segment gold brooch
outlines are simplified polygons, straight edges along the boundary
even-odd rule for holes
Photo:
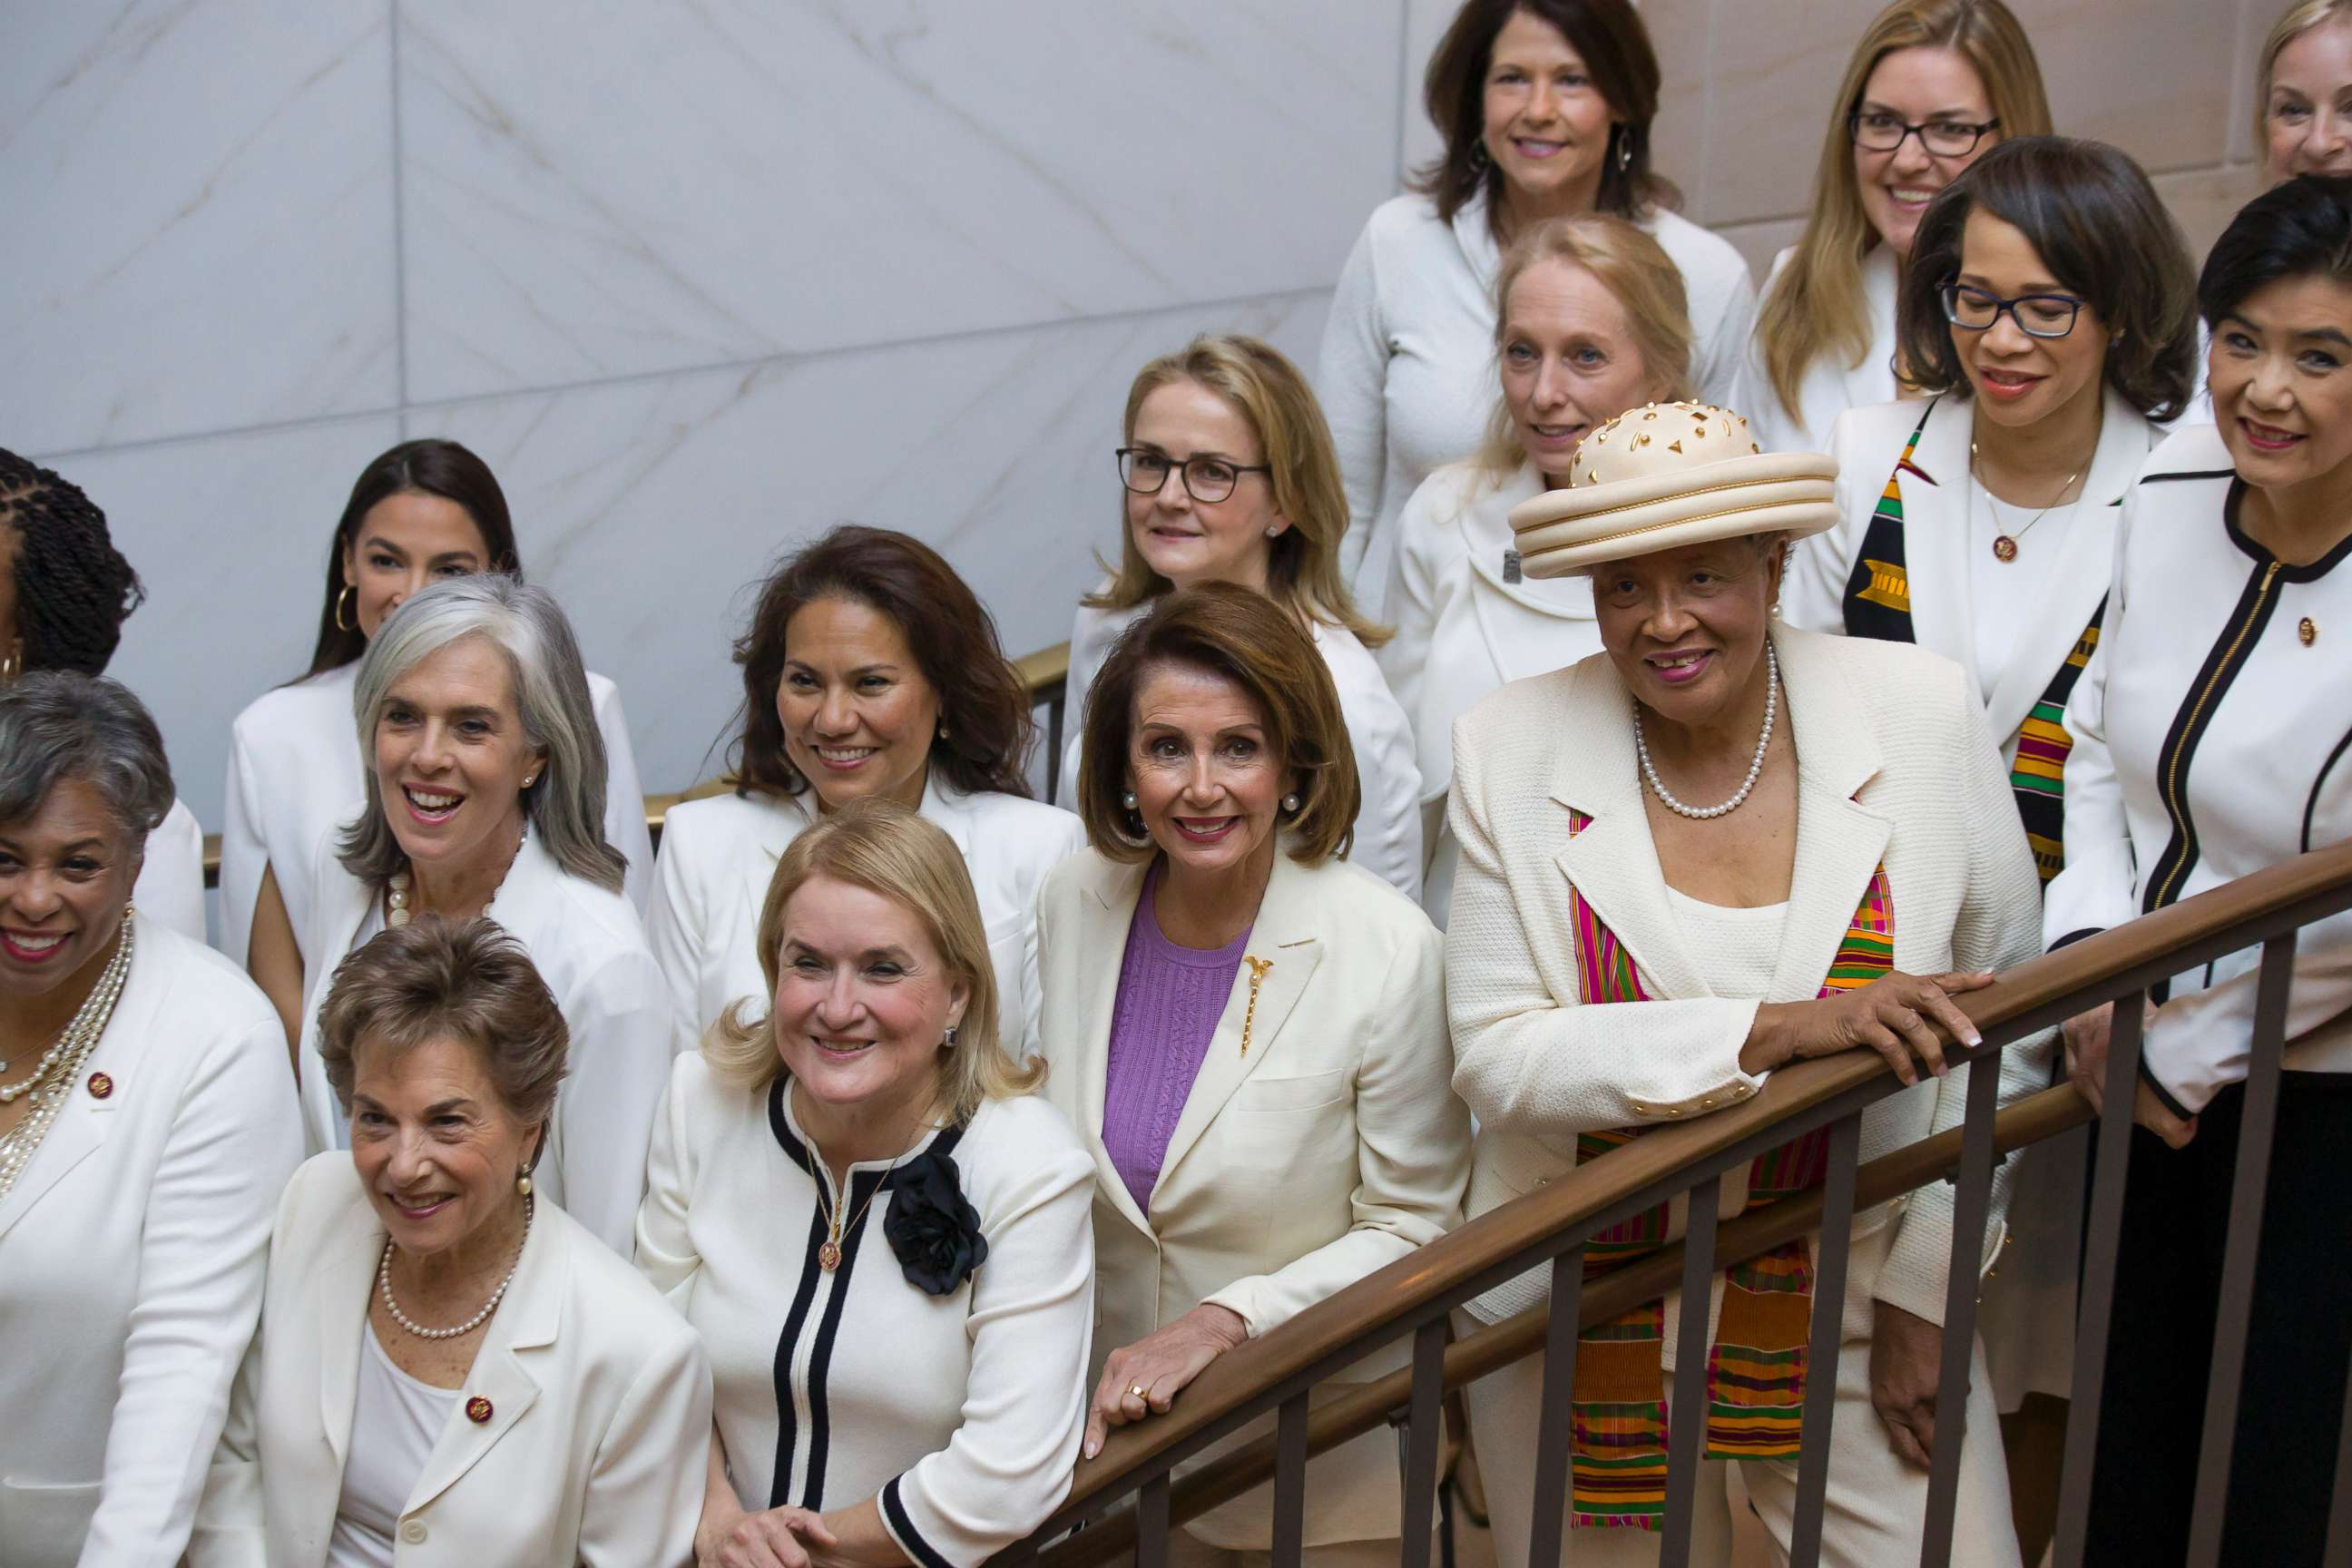
[[[1245,1059],[1250,1045],[1254,1023],[1255,1011],[1265,975],[1273,965],[1274,960],[1244,955],[1244,962],[1250,968],[1250,987],[1239,1054]]]

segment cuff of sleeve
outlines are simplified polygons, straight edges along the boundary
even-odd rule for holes
[[[2203,1107],[2191,1109],[2158,1077],[2144,1052],[2138,1066],[2139,1076],[2167,1110],[2182,1120],[2193,1120]]]
[[[1753,1031],[1759,1003],[1731,1003],[1724,1036],[1725,1054],[1719,1064],[1720,1075],[1713,1084],[1678,1098],[1642,1098],[1629,1094],[1625,1105],[1636,1120],[1651,1122],[1685,1120],[1726,1109],[1760,1092],[1769,1074],[1750,1074],[1739,1067],[1739,1053]],[[1710,1056],[1676,1073],[1685,1086],[1716,1062]]]
[[[921,1568],[952,1568],[950,1563],[919,1532],[907,1509],[901,1494],[902,1476],[894,1478],[885,1485],[879,1496],[879,1510],[885,1528],[910,1562]]]
[[[1252,1276],[1240,1279],[1203,1299],[1203,1303],[1223,1307],[1243,1319],[1248,1338],[1255,1339],[1278,1325],[1269,1319],[1269,1308],[1263,1299],[1264,1276]]]
[[[1900,1309],[1939,1328],[1945,1318],[1953,1219],[1951,1189],[1939,1182],[1909,1194],[1909,1203],[1895,1223],[1898,1228],[1873,1290],[1874,1300]]]

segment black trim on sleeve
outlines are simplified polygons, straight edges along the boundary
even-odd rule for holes
[[[2143,1056],[2138,1065],[2141,1080],[2147,1084],[2158,1100],[2174,1115],[2185,1121],[2193,1121],[2197,1113],[2187,1109],[2154,1074]]]
[[[2046,952],[2054,952],[2087,938],[2100,933],[2105,928],[2080,928],[2060,937],[2049,945]]]
[[[881,1489],[880,1501],[885,1521],[900,1546],[920,1568],[954,1568],[917,1531],[899,1497],[900,1478],[895,1477]]]
[[[2352,745],[2352,730],[2348,730],[2331,752],[2315,778],[2303,816],[2299,843],[2301,851],[2307,853],[2313,848],[2312,837],[2315,816],[2320,795],[2327,778]]]

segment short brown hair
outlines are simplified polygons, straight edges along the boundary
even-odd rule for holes
[[[787,631],[793,616],[810,603],[829,599],[860,604],[894,622],[939,700],[943,736],[933,737],[928,766],[962,793],[1001,793],[1027,797],[1031,792],[1024,770],[1034,731],[1030,696],[1002,649],[993,620],[964,581],[937,552],[906,533],[844,524],[785,558],[763,584],[749,626],[734,646],[733,658],[743,672],[744,700],[730,761],[741,793],[757,788],[780,795],[798,795],[809,783],[789,761],[775,698],[785,665]]]
[[[1977,210],[2017,227],[2059,285],[2087,304],[2116,337],[2105,357],[2103,380],[2151,421],[2177,418],[2193,396],[2198,359],[2195,268],[2178,226],[2136,162],[2105,143],[2048,134],[2005,139],[1974,162],[1933,201],[1918,225],[1896,308],[1899,353],[1920,390],[1966,396],[1969,387],[1940,293],[1959,271],[1967,220]]]
[[[917,914],[949,973],[967,985],[967,1007],[940,1073],[941,1094],[956,1123],[967,1122],[983,1100],[1024,1095],[1042,1082],[1046,1068],[1042,1058],[1016,1063],[999,1042],[998,992],[984,921],[962,855],[942,828],[896,801],[869,795],[832,810],[795,837],[778,860],[763,904],[755,942],[769,997],[778,987],[784,911],[793,895],[819,873],[880,895]],[[707,1036],[701,1052],[719,1078],[745,1089],[765,1089],[782,1068],[772,1031],[772,1008],[756,1009],[739,999]]]
[[[320,1055],[330,1084],[347,1116],[355,1083],[358,1050],[362,1042],[404,1052],[434,1041],[457,1039],[475,1051],[504,1109],[519,1121],[544,1129],[551,1117],[560,1084],[567,1072],[568,1028],[561,1010],[520,942],[488,918],[452,921],[431,917],[383,931],[341,961],[320,1012]],[[546,1148],[542,1133],[532,1163]]]
[[[1138,814],[1124,805],[1134,700],[1144,676],[1156,666],[1174,664],[1207,672],[1239,686],[1263,714],[1271,751],[1296,778],[1302,808],[1286,822],[1294,861],[1309,866],[1349,852],[1361,791],[1347,725],[1328,667],[1299,620],[1264,596],[1235,584],[1210,584],[1168,595],[1120,637],[1087,694],[1077,803],[1092,847],[1108,859],[1134,862],[1155,853]]]
[[[1560,31],[1583,61],[1616,123],[1603,163],[1595,209],[1628,218],[1679,205],[1679,193],[1651,166],[1651,126],[1657,110],[1662,75],[1646,26],[1631,0],[1466,0],[1432,54],[1424,78],[1423,104],[1445,143],[1440,157],[1414,174],[1413,188],[1431,196],[1446,223],[1482,191],[1487,198],[1490,223],[1498,220],[1503,177],[1489,157],[1480,156],[1485,121],[1485,85],[1496,38],[1513,15],[1523,11]]]

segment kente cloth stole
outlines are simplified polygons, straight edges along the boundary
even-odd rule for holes
[[[1847,635],[1908,643],[1914,641],[1906,557],[1902,480],[1906,472],[1930,487],[1938,483],[1913,463],[1913,455],[1938,399],[1933,399],[1912,431],[1875,506],[1855,564],[1847,582],[1843,611]]]
[[[1667,1480],[1668,1411],[1663,1367],[1664,1302],[1662,1298],[1580,1333],[1572,1388],[1572,1518],[1576,1526],[1662,1530]],[[1705,1458],[1720,1459],[1795,1458],[1799,1452],[1813,1284],[1811,1252],[1801,1238],[1725,1269],[1723,1302],[1706,1368],[1707,1422]],[[1822,996],[1867,984],[1893,969],[1893,909],[1884,864],[1875,869],[1818,994]],[[1570,910],[1584,1005],[1651,1000],[1633,958],[1570,884]],[[1823,1127],[1759,1156],[1748,1169],[1747,1208],[1819,1186],[1826,1175],[1829,1131]],[[1597,1235],[1586,1247],[1588,1279],[1664,1247],[1670,1207],[1661,1205]],[[1587,1163],[1653,1130],[1640,1127],[1579,1135],[1578,1163]],[[1590,816],[1571,811],[1571,836],[1590,825]],[[1685,1309],[1707,1310],[1704,1300]]]
[[[2104,596],[2082,635],[2021,725],[2011,782],[2042,883],[2046,884],[2063,869],[2063,769],[2074,742],[2062,722],[2072,690],[2097,645],[2106,601]]]

